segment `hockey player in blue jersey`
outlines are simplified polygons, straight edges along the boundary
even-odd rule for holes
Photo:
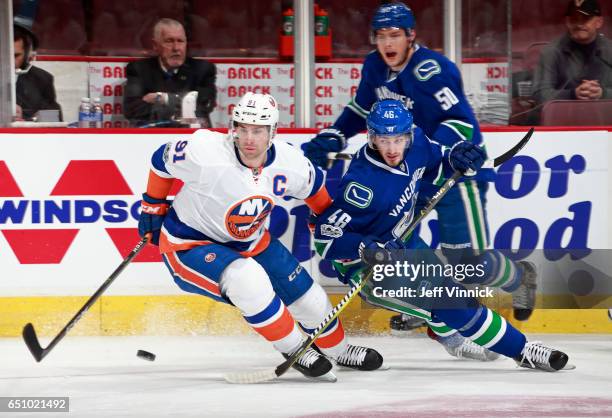
[[[342,180],[332,205],[319,215],[315,227],[315,245],[318,253],[326,259],[332,260],[342,282],[358,282],[368,266],[377,264],[381,250],[386,260],[393,260],[398,251],[402,254],[426,254],[422,261],[443,264],[431,251],[401,251],[405,249],[423,249],[428,247],[417,234],[412,234],[404,243],[399,238],[414,216],[415,207],[421,187],[428,182],[433,184],[449,176],[456,170],[464,173],[478,170],[485,160],[485,153],[480,147],[468,141],[459,140],[450,148],[444,147],[428,139],[418,127],[414,128],[411,114],[400,101],[388,99],[375,103],[367,118],[368,144],[359,150]],[[372,290],[373,286],[369,283],[361,295],[366,301],[391,310],[424,318],[430,326],[444,334],[456,330],[464,337],[492,351],[515,359],[520,366],[553,371],[562,369],[568,361],[568,355],[536,342],[528,342],[525,336],[497,313],[487,308],[471,297],[443,298],[429,307],[411,305],[410,298],[398,300],[377,296]],[[444,288],[463,288],[458,283],[441,278]],[[424,277],[417,277],[415,288],[422,284]]]
[[[377,48],[366,56],[362,69],[362,78],[355,96],[332,126],[319,132],[317,136],[302,146],[306,156],[319,166],[326,167],[328,152],[338,152],[345,148],[347,139],[365,129],[365,120],[375,100],[390,98],[400,100],[413,114],[415,122],[428,137],[444,146],[451,147],[460,141],[469,141],[477,146],[483,142],[478,123],[464,93],[459,70],[452,62],[442,55],[416,43],[415,20],[412,10],[400,1],[380,6],[374,14],[371,26],[372,41]],[[436,208],[440,246],[450,262],[460,262],[463,256],[471,256],[488,247],[488,227],[486,219],[486,190],[495,173],[490,169],[483,169],[476,176],[463,181],[450,191]],[[526,320],[530,315],[535,305],[536,271],[532,263],[524,261],[516,263],[498,253],[489,253],[491,260],[498,268],[483,284],[497,287],[512,294],[515,319]],[[433,195],[437,190],[436,185],[426,185],[422,191],[421,197]],[[393,317],[398,327],[402,326],[401,317]],[[424,198],[419,205],[426,203]]]

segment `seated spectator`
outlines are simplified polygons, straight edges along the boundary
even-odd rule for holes
[[[16,76],[16,102],[17,106],[15,120],[32,120],[39,110],[58,110],[61,121],[61,107],[57,102],[53,76],[48,72],[32,65],[34,54],[39,41],[31,30],[22,24],[14,22],[14,57]]]
[[[612,42],[599,33],[603,23],[603,18],[598,0],[571,0],[567,6],[565,21],[568,30],[566,34],[543,50],[535,73],[534,86],[534,94],[538,103],[558,99],[596,100],[594,99],[612,98]]]
[[[215,81],[216,77],[216,67],[210,62],[186,57],[187,42],[185,32],[181,23],[172,19],[161,19],[155,25],[153,31],[154,50],[158,56],[129,63],[127,67],[127,80],[124,99],[125,116],[132,124],[137,126],[153,122],[170,123],[181,116],[180,108],[183,96],[190,91],[198,91],[196,116],[202,120],[205,127],[210,127],[209,115],[215,105],[216,95]]]

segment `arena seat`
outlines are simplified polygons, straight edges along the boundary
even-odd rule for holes
[[[65,54],[69,55],[85,53],[87,46],[87,41],[85,19],[85,12],[81,0],[57,0],[55,1],[45,1],[39,2],[38,9],[34,22],[33,30],[39,38],[40,42],[38,53],[43,55],[48,54]]]
[[[147,55],[151,49],[152,27],[159,18],[171,18],[184,23],[183,0],[167,0],[159,3],[153,8],[149,0],[126,0],[110,2],[106,0],[92,0],[92,14],[93,18],[90,48],[89,54],[100,55]]]
[[[554,100],[546,103],[542,109],[541,120],[541,125],[548,126],[591,126],[612,125],[612,100],[591,100],[587,101],[577,100]]]

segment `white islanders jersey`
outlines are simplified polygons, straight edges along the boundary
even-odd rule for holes
[[[226,245],[246,255],[254,255],[264,250],[270,241],[269,233],[266,228],[268,218],[277,200],[287,196],[303,200],[314,195],[322,187],[324,178],[322,171],[314,166],[298,149],[284,142],[276,142],[268,151],[267,160],[262,169],[252,169],[242,164],[232,140],[225,134],[207,130],[198,130],[188,139],[173,140],[158,150],[152,157],[152,171],[160,177],[180,179],[184,184],[174,200],[170,210],[164,221],[160,242],[161,253],[186,249],[212,242]]]

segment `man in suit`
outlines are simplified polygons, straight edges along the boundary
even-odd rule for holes
[[[16,84],[16,120],[31,120],[39,110],[59,110],[61,120],[61,107],[57,102],[53,76],[48,72],[40,68],[33,66],[31,62],[38,43],[36,36],[25,26],[15,22],[14,25],[14,55],[15,69],[17,77]]]
[[[215,85],[216,71],[214,64],[204,60],[197,60],[186,56],[187,42],[183,25],[176,20],[164,18],[157,22],[153,30],[153,45],[157,56],[129,63],[127,67],[127,81],[124,98],[124,113],[133,125],[141,125],[153,122],[168,122],[180,116],[181,103],[185,94],[191,91],[197,91],[196,116],[202,119],[205,127],[210,127],[209,115],[214,107],[216,98],[216,89]]]

